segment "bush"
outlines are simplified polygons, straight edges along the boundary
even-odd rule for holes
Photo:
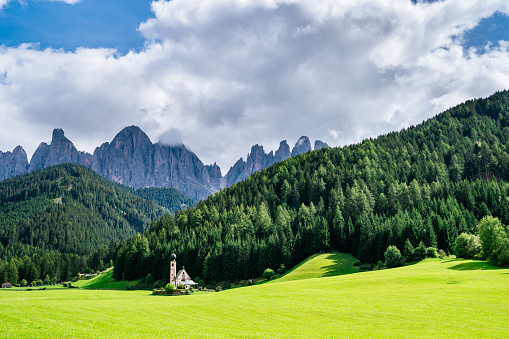
[[[358,266],[362,265],[362,262],[358,260],[352,264],[354,265],[352,266]]]
[[[448,256],[444,250],[442,249],[441,248],[438,252],[438,258],[443,259],[447,258]]]
[[[263,278],[267,279],[265,280],[270,280],[275,274],[275,273],[272,269],[268,268],[263,272]]]
[[[505,250],[502,251],[498,257],[498,261],[497,265],[500,266],[505,267],[509,267],[509,246],[506,246]]]
[[[185,287],[184,285],[178,285],[177,288],[178,289],[182,290],[186,288]]]
[[[285,272],[286,272],[286,268],[284,264],[281,264],[279,270],[278,268],[277,273],[282,274]]]
[[[359,272],[361,272],[372,271],[374,267],[374,265],[369,263],[365,263],[367,264],[363,264],[359,266]]]
[[[481,247],[480,240],[479,236],[475,235],[470,235],[469,241],[468,241],[466,249],[467,258],[474,259],[478,259],[481,251]]]
[[[425,245],[422,240],[421,240],[418,247],[415,248],[413,252],[413,256],[415,261],[419,261],[424,259],[425,258],[426,258],[427,249]]]
[[[406,259],[406,261],[410,262],[414,260],[414,248],[408,238],[407,237],[403,250],[403,254]]]
[[[175,286],[171,283],[167,283],[169,284],[166,284],[164,288],[166,292],[171,292],[175,290]]]
[[[385,260],[385,265],[387,268],[391,268],[401,266],[403,265],[404,259],[401,254],[400,250],[395,246],[389,246],[384,254]]]
[[[28,283],[24,278],[21,282],[21,286],[25,287],[26,285],[27,287]]]
[[[164,288],[165,284],[166,286],[166,281],[164,279],[160,279],[162,280],[158,280],[155,284],[155,287],[158,288]]]
[[[145,283],[148,285],[153,285],[154,283],[154,279],[151,274],[152,273],[148,273],[145,279]]]
[[[68,283],[67,282],[63,282],[62,285],[65,289],[66,288],[68,287]]]
[[[426,257],[431,258],[438,258],[438,253],[436,248],[432,247],[428,247],[426,250]]]
[[[455,254],[457,258],[467,258],[467,246],[470,239],[470,235],[466,234],[468,233],[463,232],[456,238],[453,250],[454,256]]]
[[[479,222],[479,236],[484,258],[498,265],[500,255],[504,256],[504,252],[509,248],[509,238],[504,226],[500,223],[499,219],[491,216],[486,216]]]
[[[44,284],[44,282],[40,279],[39,279],[36,281],[36,285],[39,286],[45,285]]]
[[[218,285],[215,289],[216,292],[219,292],[223,290],[221,286],[222,285]]]

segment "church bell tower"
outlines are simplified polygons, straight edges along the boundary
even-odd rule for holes
[[[176,279],[177,272],[176,265],[176,255],[173,253],[170,258],[170,283],[171,283],[176,287],[177,282]]]

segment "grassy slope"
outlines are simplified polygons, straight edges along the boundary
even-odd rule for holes
[[[191,337],[210,338],[273,338],[400,337],[438,337],[442,338],[475,337],[507,337],[509,325],[509,269],[493,269],[488,265],[462,260],[440,260],[436,259],[401,268],[322,278],[273,283],[225,291],[220,293],[197,293],[191,296],[175,297],[150,296],[148,291],[100,291],[69,289],[45,291],[0,291],[0,331],[3,337],[42,337],[46,338],[89,337],[96,333],[102,337],[165,338],[171,333],[185,333]]]
[[[81,280],[72,284],[83,289],[106,289],[125,290],[127,285],[135,285],[139,280],[131,281],[118,281],[112,278],[113,270],[112,268],[103,273],[89,280]]]
[[[274,282],[281,282],[324,277],[328,277],[353,273],[357,273],[359,271],[358,267],[352,265],[358,260],[350,254],[341,253],[333,251],[335,252],[315,254],[298,265],[281,278],[274,280]]]

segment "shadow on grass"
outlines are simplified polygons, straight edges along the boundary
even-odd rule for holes
[[[457,270],[497,270],[502,268],[493,265],[484,261],[479,261],[477,262],[471,262],[459,264],[448,268],[448,269]]]
[[[449,259],[443,259],[439,262],[443,263],[447,263],[455,261],[464,260],[462,259],[455,258],[451,258]]]
[[[324,272],[320,277],[329,277],[353,273],[357,273],[359,269],[353,266],[353,262],[342,256],[338,253],[331,253],[325,258],[333,262],[331,265],[324,266],[320,269]]]
[[[330,260],[334,263],[333,264],[325,266],[322,267],[323,272],[322,277],[329,277],[339,275],[338,270],[338,266],[343,265],[342,260],[339,259],[338,256],[331,253],[325,259]]]

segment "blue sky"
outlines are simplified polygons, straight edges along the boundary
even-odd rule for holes
[[[151,16],[150,1],[142,0],[83,0],[73,5],[60,2],[25,0],[24,3],[13,0],[0,12],[0,29],[1,45],[14,46],[24,43],[39,43],[42,49],[49,47],[70,50],[74,50],[79,47],[97,48],[101,47],[116,48],[123,52],[133,49],[139,50],[143,47],[144,39],[137,30],[139,24]]]
[[[500,13],[496,13],[492,16],[484,19],[476,27],[465,34],[465,47],[470,47],[472,46],[481,48],[489,43],[497,45],[500,40],[509,41],[509,19],[507,15]]]
[[[0,0],[0,150],[6,152],[21,144],[30,158],[41,141],[49,142],[54,128],[63,128],[68,138],[81,150],[92,152],[126,126],[139,125],[154,142],[184,143],[206,163],[218,163],[224,173],[255,144],[263,145],[266,151],[275,150],[284,138],[291,146],[304,134],[312,140],[320,139],[332,146],[341,146],[417,124],[459,103],[509,88],[509,3],[505,0],[452,0],[430,1],[389,0],[154,0]]]

